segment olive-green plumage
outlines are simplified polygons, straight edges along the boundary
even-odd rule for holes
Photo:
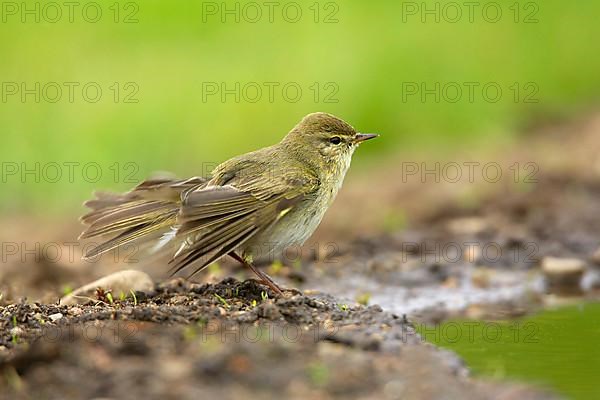
[[[85,255],[90,258],[133,241],[156,242],[155,249],[173,249],[171,263],[175,272],[191,264],[195,266],[194,273],[223,256],[228,254],[248,264],[255,259],[277,255],[290,245],[301,244],[313,233],[340,188],[354,151],[359,143],[377,135],[358,133],[349,125],[335,116],[324,113],[314,113],[308,115],[286,135],[280,143],[230,159],[216,167],[209,178],[195,177],[187,180],[157,179],[144,181],[130,192],[122,195],[99,193],[96,198],[85,204],[93,210],[81,218],[89,226],[81,238],[111,234],[115,236]],[[274,290],[279,291],[272,281],[266,281]],[[265,275],[248,265],[265,280]]]

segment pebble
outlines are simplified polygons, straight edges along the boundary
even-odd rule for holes
[[[475,269],[472,273],[471,277],[471,281],[473,285],[479,288],[489,288],[491,284],[492,276],[494,271],[488,268],[479,267]]]
[[[367,310],[371,311],[379,313],[379,312],[383,312],[383,310],[380,305],[375,304],[375,305],[368,306]]]
[[[63,318],[63,314],[61,313],[56,313],[48,316],[49,319],[53,322],[55,322]]]
[[[14,326],[16,327],[11,328],[9,332],[10,335],[18,338],[18,337],[22,336],[25,332],[26,331],[22,328],[18,326]]]
[[[69,314],[73,315],[74,316],[80,316],[84,311],[82,308],[78,307],[73,307],[68,310]]]
[[[547,275],[560,275],[560,276],[583,272],[585,268],[585,262],[579,259],[571,258],[544,257],[542,261],[542,268],[543,272]]]
[[[136,292],[142,292],[146,294],[151,294],[154,290],[154,283],[148,274],[141,271],[131,270],[125,270],[111,274],[81,287],[75,290],[61,299],[61,304],[66,305],[85,304],[97,300],[95,293],[98,287],[112,292],[113,298],[118,299],[122,292],[129,297],[131,291]]]
[[[174,357],[172,357],[161,361],[158,365],[160,369],[161,373],[161,379],[165,379],[168,381],[181,381],[186,379],[189,377],[191,369],[189,363],[180,360]]]
[[[454,218],[446,224],[449,231],[455,234],[474,234],[482,232],[489,228],[490,225],[486,219],[479,217],[462,217],[458,218]]]
[[[580,283],[586,267],[585,261],[579,259],[569,258],[544,257],[541,264],[550,292],[560,294],[575,294],[581,291]]]

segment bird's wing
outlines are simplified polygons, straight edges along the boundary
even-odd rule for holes
[[[173,265],[174,274],[192,263],[197,262],[194,274],[212,262],[236,249],[257,234],[265,230],[298,204],[312,195],[318,186],[318,179],[300,171],[292,169],[276,174],[265,173],[262,168],[260,173],[235,171],[216,175],[206,187],[189,192],[183,200],[178,219],[179,228],[176,235],[184,241],[170,263]],[[211,183],[225,183],[222,187]]]

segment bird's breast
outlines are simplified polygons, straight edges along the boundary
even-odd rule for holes
[[[270,227],[253,238],[247,243],[244,253],[250,255],[255,259],[263,259],[267,257],[278,256],[288,247],[296,245],[301,245],[311,236],[318,226],[327,210],[331,206],[341,187],[350,163],[350,157],[332,168],[325,177],[321,177],[318,189],[303,201],[286,213]]]

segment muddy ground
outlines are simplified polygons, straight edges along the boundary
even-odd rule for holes
[[[473,378],[457,356],[426,343],[415,333],[414,324],[435,323],[457,316],[488,319],[511,318],[572,299],[598,299],[600,252],[600,116],[594,115],[551,127],[540,127],[522,140],[487,155],[476,148],[445,159],[441,162],[497,162],[508,172],[511,165],[535,165],[535,180],[524,182],[507,172],[501,181],[431,181],[408,176],[398,181],[400,165],[390,163],[375,177],[358,176],[350,181],[312,241],[301,250],[295,250],[280,263],[269,263],[264,266],[279,283],[303,292],[278,299],[236,265],[225,262],[190,280],[166,276],[164,260],[148,261],[131,253],[89,264],[79,261],[80,247],[54,258],[39,251],[33,255],[18,252],[4,261],[0,277],[0,398],[185,398],[218,396],[222,398],[314,398],[499,399],[550,398],[552,393],[519,384]],[[58,299],[70,290],[125,267],[123,260],[129,258],[127,268],[149,271],[156,283],[152,293],[138,293],[125,299],[106,297],[105,289],[95,292],[92,304],[65,306]],[[64,250],[79,228],[76,223],[56,224],[22,220],[1,232],[3,242],[54,243]],[[550,288],[540,266],[549,256],[578,261],[584,278],[560,288]]]
[[[282,398],[442,398],[481,399],[547,398],[542,392],[522,386],[484,383],[469,379],[467,370],[456,356],[422,342],[407,320],[400,316],[383,311],[379,306],[343,306],[330,296],[296,296],[274,300],[266,297],[264,288],[252,281],[240,282],[230,278],[218,284],[194,284],[176,279],[157,286],[155,294],[149,297],[138,294],[135,301],[69,307],[60,305],[14,304],[1,310],[1,345],[4,349],[0,360],[5,398],[33,397],[38,398]]]

